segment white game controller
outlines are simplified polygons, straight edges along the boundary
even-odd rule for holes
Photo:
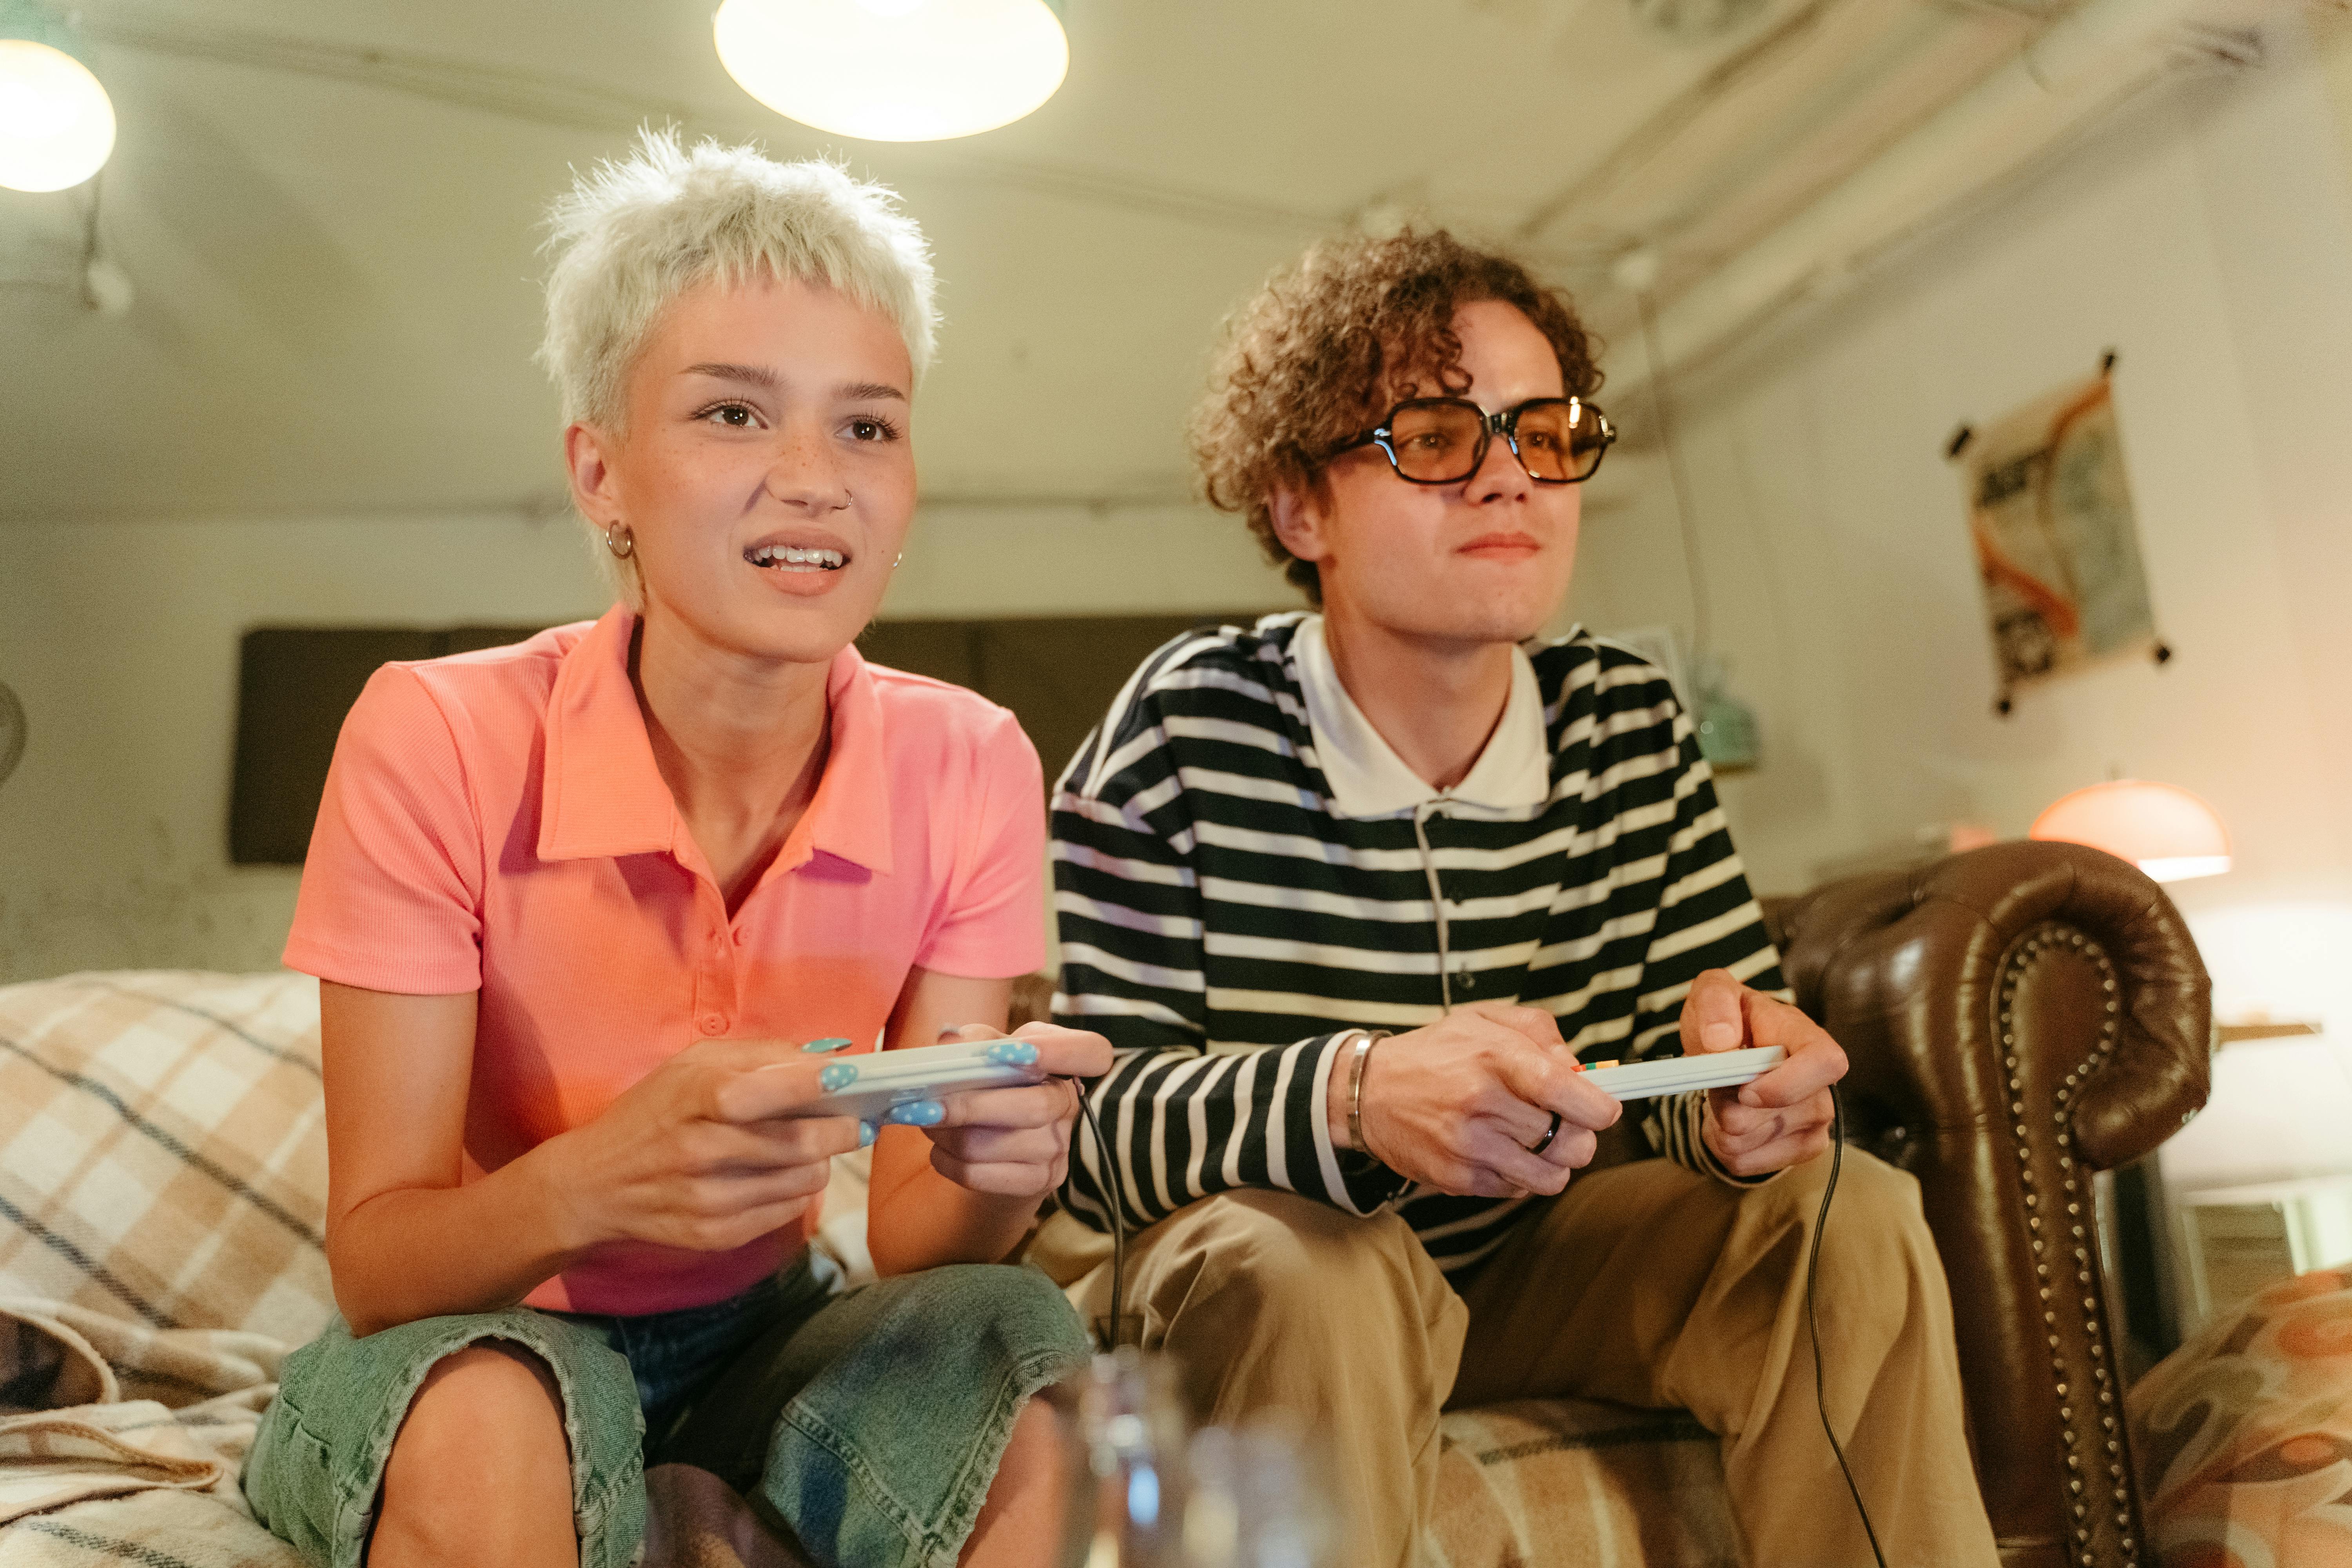
[[[1608,1094],[1622,1101],[1687,1091],[1744,1085],[1780,1064],[1786,1056],[1782,1047],[1758,1047],[1727,1052],[1693,1055],[1626,1064],[1612,1063],[1580,1069],[1583,1077]]]
[[[779,1113],[785,1119],[850,1117],[869,1124],[929,1125],[939,1118],[923,1114],[945,1094],[974,1089],[1022,1086],[1042,1081],[1034,1043],[1015,1038],[1003,1037],[874,1052],[827,1063],[820,1079],[824,1091],[818,1099]],[[823,1048],[833,1042],[820,1041],[813,1048]]]

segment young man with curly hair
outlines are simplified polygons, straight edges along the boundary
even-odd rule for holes
[[[1614,434],[1591,397],[1601,379],[1573,307],[1516,264],[1433,231],[1318,246],[1235,316],[1192,437],[1211,500],[1240,514],[1318,609],[1179,637],[1144,662],[1058,783],[1052,812],[1063,964],[1058,1021],[1108,1036],[1119,1059],[1092,1092],[1111,1165],[1082,1139],[1062,1199],[1070,1216],[1099,1232],[1118,1205],[1130,1231],[1126,1330],[1172,1358],[1201,1415],[1223,1423],[1280,1410],[1328,1436],[1360,1563],[1412,1563],[1433,1502],[1442,1407],[1555,1394],[1689,1410],[1719,1436],[1734,1514],[1753,1563],[1867,1563],[1869,1548],[1819,1422],[1802,1270],[1824,1183],[1839,1047],[1792,1005],[1685,714],[1657,669],[1589,634],[1538,641],[1569,587],[1580,490]],[[1977,1564],[1997,1561],[1964,1430],[1947,1288],[1911,1177],[1850,1150],[1822,1254],[1818,1293],[1828,1408],[1890,1563]],[[1782,1046],[1785,1064],[1747,1087],[1651,1102],[1637,1135],[1575,1062]],[[1570,1181],[1603,1140],[1632,1134],[1659,1152]],[[1083,1310],[1102,1317],[1111,1280],[1064,1266]],[[1067,1219],[1037,1256],[1072,1258]]]

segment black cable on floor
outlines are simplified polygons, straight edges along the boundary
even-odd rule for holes
[[[1825,1378],[1815,1305],[1816,1287],[1822,1235],[1842,1166],[1843,1134],[1842,1099],[1832,1084],[1832,1164],[1811,1241],[1806,1276],[1806,1308],[1809,1329],[1813,1343],[1817,1400],[1823,1429],[1845,1480],[1878,1568],[1886,1568],[1886,1563],[1858,1489],[1833,1430],[1826,1403]]]

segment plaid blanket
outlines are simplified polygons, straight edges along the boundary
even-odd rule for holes
[[[79,1568],[128,1561],[157,1568],[300,1568],[299,1557],[252,1521],[235,1480],[284,1352],[313,1337],[333,1310],[322,1237],[326,1166],[315,983],[305,976],[113,971],[0,987],[0,1568]],[[1735,1564],[1738,1557],[1715,1441],[1682,1417],[1563,1402],[1535,1402],[1446,1415],[1433,1559],[1443,1568],[1540,1563],[1558,1568]],[[666,1466],[649,1473],[648,1568],[782,1568],[796,1562],[760,1528],[740,1498],[706,1474]],[[853,1155],[835,1167],[821,1236],[856,1277],[870,1269],[865,1246],[866,1161]]]
[[[118,971],[0,988],[0,1289],[11,1295],[70,1304],[160,1329],[237,1329],[299,1344],[316,1334],[333,1310],[323,1246],[326,1156],[317,1029],[316,982],[294,973],[246,976]]]
[[[322,1237],[326,1169],[315,982],[305,976],[122,971],[0,987],[0,1568],[79,1568],[122,1561],[160,1568],[301,1568],[301,1558],[252,1520],[236,1479],[285,1354],[317,1333],[334,1310]],[[799,1561],[771,1539],[739,1497],[706,1473],[665,1466],[650,1473],[646,1568],[793,1568]],[[864,1170],[862,1161],[840,1173],[826,1234],[853,1264],[864,1258]]]
[[[326,1163],[313,981],[295,973],[242,976],[137,972],[84,974],[0,989],[0,1566],[29,1568],[130,1560],[165,1568],[297,1568],[299,1558],[250,1519],[236,1481],[285,1352],[317,1332],[333,1309],[322,1239]]]
[[[164,1330],[68,1304],[17,1300],[0,1306],[0,1558],[10,1568],[131,1560],[163,1568],[298,1568],[300,1559],[251,1520],[236,1481],[286,1347],[270,1337],[229,1330]]]
[[[1538,1400],[1449,1412],[1443,1417],[1437,1511],[1431,1524],[1430,1568],[1511,1568],[1539,1563],[1548,1568],[1742,1568],[1742,1542],[1725,1487],[1718,1440],[1682,1412],[1631,1409],[1587,1400]]]

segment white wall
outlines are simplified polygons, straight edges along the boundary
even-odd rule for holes
[[[2339,1050],[2352,1040],[2352,239],[2345,169],[2352,141],[2352,49],[2338,37],[2315,68],[2283,33],[2267,68],[2147,103],[2045,178],[1687,395],[1683,419],[1716,638],[1764,723],[1765,766],[1724,789],[1759,887],[1801,889],[1828,863],[1957,818],[2021,833],[2048,800],[2117,768],[2191,787],[2216,805],[2238,841],[2234,873],[2175,889],[2205,943],[2224,1006],[2329,1018]],[[223,860],[237,633],[257,622],[439,623],[588,615],[603,602],[571,524],[495,517],[0,525],[0,672],[32,709],[33,748],[0,796],[0,979],[115,963],[256,966],[273,962],[291,900],[290,872],[230,869]],[[1941,457],[1948,433],[2090,371],[2108,346],[2121,353],[2116,392],[2154,596],[2174,664],[2109,669],[2027,696],[1999,721],[1956,476]],[[921,517],[886,616],[1224,608],[1286,598],[1234,522],[1176,506],[1102,513],[950,508]],[[1666,488],[1654,455],[1614,457],[1587,525],[1574,611],[1600,627],[1689,622],[1689,596]]]
[[[2016,836],[2058,795],[2120,771],[2191,788],[2216,806],[2236,843],[2232,874],[2173,888],[2206,952],[2221,1011],[2325,1017],[2338,1054],[2352,1037],[2352,185],[2346,181],[2346,123],[2329,82],[2352,77],[2332,52],[2319,68],[2292,25],[2270,37],[2270,65],[2232,79],[2205,79],[2143,102],[2053,171],[1801,329],[1764,342],[1685,395],[1681,424],[1717,641],[1764,726],[1765,765],[1724,785],[1726,802],[1759,886],[1793,891],[1841,857],[1908,840],[1921,825],[1975,819]],[[2103,669],[2028,693],[2000,720],[1957,474],[1942,456],[1950,433],[2094,371],[2107,348],[2117,350],[2116,403],[2158,624],[2175,660]],[[1670,499],[1653,455],[1628,466],[1627,504],[1589,527],[1576,607],[1596,626],[1690,621]]]
[[[0,524],[0,675],[28,708],[32,740],[21,768],[0,791],[0,983],[82,968],[154,966],[251,969],[275,966],[299,879],[292,868],[230,868],[226,847],[238,638],[250,626],[551,621],[595,615],[607,603],[573,522],[488,516],[436,519],[362,518]],[[1219,609],[1282,600],[1239,525],[1212,514],[1170,507],[1107,512],[934,509],[919,516],[883,614],[904,616]]]
[[[384,519],[0,525],[0,678],[16,689],[28,710],[30,743],[20,769],[0,791],[0,981],[97,966],[275,967],[298,877],[292,869],[229,867],[225,858],[238,637],[253,624],[425,624],[565,618],[593,611],[600,598],[588,559],[571,526],[499,519]]]

